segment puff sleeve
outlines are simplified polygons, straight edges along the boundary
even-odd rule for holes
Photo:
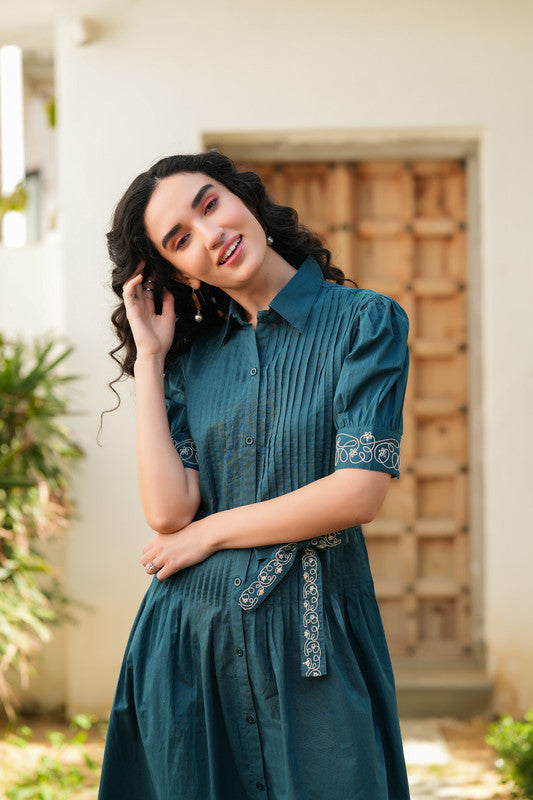
[[[390,298],[373,292],[365,292],[366,296],[354,317],[348,353],[344,359],[334,397],[334,420],[336,431],[335,469],[358,468],[387,472],[395,477],[399,477],[400,455],[400,441],[402,433],[402,411],[408,372],[409,357],[407,343],[409,325],[407,315],[399,304]]]
[[[171,365],[164,378],[165,399],[171,436],[175,447],[185,467],[199,470],[196,447],[189,431],[187,414],[185,390],[184,359],[182,357]]]

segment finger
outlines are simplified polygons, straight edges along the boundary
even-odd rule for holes
[[[162,567],[163,565],[158,563],[154,558],[147,563],[145,567],[145,571],[150,575],[156,574]]]
[[[140,274],[142,274],[146,266],[146,262],[143,260],[144,261],[140,261],[136,269],[132,275],[131,278],[137,277]]]
[[[164,287],[163,291],[162,316],[175,317],[175,308],[174,295]]]
[[[161,546],[165,543],[164,536],[161,534],[156,533],[144,546],[142,550],[143,556],[146,555],[156,556],[161,550]]]
[[[161,537],[161,534],[155,534],[144,546],[142,550],[143,558],[147,556],[145,563],[151,558],[149,557],[156,556],[160,552],[160,548],[164,541]]]
[[[153,282],[148,282],[144,281],[141,286],[142,292],[142,298],[147,305],[149,311],[153,313],[155,309],[154,294],[154,286]]]
[[[140,261],[137,267],[130,277],[125,282],[123,286],[123,292],[125,288],[126,289],[131,288],[132,284],[137,286],[139,281],[142,281],[142,276],[143,272],[146,267],[146,261]]]
[[[138,288],[142,281],[142,273],[138,273],[124,283],[123,290],[123,297],[125,302],[129,301],[132,302],[138,299]]]
[[[179,571],[179,568],[169,563],[163,566],[156,574],[156,576],[159,581],[163,581],[172,575]]]
[[[142,283],[142,274],[129,279],[125,283],[123,287],[123,293],[126,294],[130,293],[138,286]]]
[[[143,549],[143,554],[141,558],[141,563],[145,566],[151,561],[157,558],[158,552],[152,545],[149,545]]]

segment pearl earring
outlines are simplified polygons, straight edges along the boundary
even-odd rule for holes
[[[196,309],[196,313],[194,317],[195,322],[200,323],[203,321],[203,316],[201,312],[201,307],[200,302],[196,294],[196,292],[193,288],[192,293],[192,298]]]

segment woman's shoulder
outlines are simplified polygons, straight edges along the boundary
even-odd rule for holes
[[[322,288],[327,294],[331,294],[347,313],[352,314],[357,317],[365,313],[371,316],[397,316],[402,319],[408,320],[406,312],[400,304],[393,298],[371,289],[333,283],[325,281]]]

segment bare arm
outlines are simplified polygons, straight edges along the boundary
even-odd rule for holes
[[[157,535],[143,550],[142,564],[151,572],[150,563],[158,570],[158,579],[163,580],[175,572],[203,560],[218,550],[230,548],[244,548],[299,541],[368,522],[377,514],[385,498],[390,482],[390,476],[386,473],[357,469],[343,469],[294,491],[273,499],[220,512],[193,523],[177,533],[163,536]]]
[[[137,357],[135,369],[137,423],[137,462],[139,489],[146,520],[153,529],[161,533],[172,532],[190,524],[200,504],[199,474],[195,469],[185,468],[172,442],[165,405],[163,382],[163,366],[160,360],[146,357]]]
[[[167,531],[175,531],[189,524],[195,515],[200,503],[199,476],[196,470],[185,468],[172,443],[167,416],[164,394],[163,375],[164,358],[172,342],[174,330],[174,307],[172,294],[165,291],[161,315],[155,315],[152,291],[142,291],[142,269],[144,265],[140,265],[139,270],[124,286],[124,300],[128,317],[137,346],[137,359],[134,367],[136,391],[137,429],[137,460],[140,495],[146,519],[150,526],[161,533]],[[172,526],[168,526],[168,520],[172,520]]]
[[[354,469],[344,469],[322,478],[290,493],[255,504],[243,506],[214,515],[212,538],[214,549],[239,548],[298,541],[371,521],[379,510],[383,502],[390,483],[390,476],[385,473]]]

